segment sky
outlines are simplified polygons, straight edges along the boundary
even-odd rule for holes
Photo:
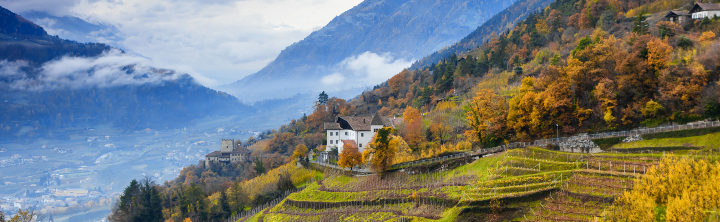
[[[361,0],[0,0],[0,5],[20,14],[29,11],[42,11],[57,16],[75,16],[90,22],[114,27],[117,31],[118,39],[114,44],[131,53],[146,57],[152,66],[171,69],[191,75],[204,85],[213,87],[231,83],[257,71],[269,63],[286,47],[293,43],[301,40],[313,31],[321,28],[337,16],[361,2]]]

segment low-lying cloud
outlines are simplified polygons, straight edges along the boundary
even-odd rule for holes
[[[327,89],[334,90],[343,90],[353,88],[365,87],[369,85],[375,85],[383,82],[411,65],[413,61],[400,58],[395,58],[388,53],[379,54],[368,51],[358,55],[346,58],[334,67],[335,71],[328,75],[322,77],[321,81]]]
[[[32,67],[23,61],[0,61],[0,83],[0,87],[16,90],[24,90],[37,91],[57,89],[72,89],[92,87],[108,87],[130,85],[155,84],[170,80],[174,80],[181,76],[173,71],[153,68],[147,59],[122,53],[116,50],[112,50],[100,56],[91,58],[83,57],[65,57],[45,63],[38,67]]]
[[[226,84],[258,71],[272,61],[285,47],[304,38],[314,30],[327,24],[331,19],[361,2],[360,0],[182,0],[44,0],[0,0],[0,4],[17,12],[36,10],[45,11],[57,16],[69,15],[81,18],[91,23],[108,25],[117,28],[117,42],[110,43],[124,49],[153,59],[154,65],[168,68],[190,74],[203,84],[209,86],[216,86]]]

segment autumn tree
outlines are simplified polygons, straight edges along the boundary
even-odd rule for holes
[[[663,213],[667,221],[704,221],[710,211],[718,209],[720,205],[720,186],[717,186],[717,182],[720,178],[720,164],[712,163],[702,159],[680,158],[671,158],[663,158],[658,164],[650,167],[645,175],[634,180],[632,190],[623,193],[616,201],[613,206],[606,211],[607,217],[610,221],[656,221],[655,215],[659,216]],[[665,206],[664,212],[656,212],[655,208]]]
[[[672,58],[672,47],[664,41],[656,38],[655,38],[647,43],[647,49],[648,51],[647,56],[648,64],[657,71],[666,68],[670,62]]]
[[[701,42],[706,43],[712,41],[716,39],[716,34],[712,31],[707,31],[702,33],[699,39]]]
[[[430,123],[429,130],[433,140],[439,142],[440,144],[444,144],[448,142],[453,138],[455,138],[456,133],[456,129],[465,128],[465,118],[463,110],[459,108],[455,101],[443,101],[438,103],[429,115]]]
[[[645,107],[641,110],[641,112],[645,118],[656,118],[663,110],[664,109],[662,105],[652,100],[651,100],[646,103]]]
[[[338,163],[337,161],[338,166],[345,168],[350,168],[351,172],[353,168],[354,167],[360,165],[362,162],[362,155],[359,151],[357,146],[355,144],[351,143],[346,143],[343,145],[343,149],[339,156]]]
[[[498,95],[493,91],[486,89],[481,89],[476,94],[468,106],[468,110],[466,114],[466,118],[471,129],[465,132],[465,134],[476,142],[478,142],[486,146],[493,146],[498,144],[505,136],[505,130],[506,126],[505,122],[507,117],[507,104],[504,97]]]
[[[612,79],[608,78],[602,78],[598,83],[592,93],[594,97],[598,103],[597,105],[602,114],[603,119],[607,127],[613,128],[615,127],[616,115],[618,115],[613,113],[617,105],[616,94],[614,93],[616,89],[616,84]]]
[[[413,107],[408,106],[403,113],[403,136],[408,144],[413,150],[417,150],[417,147],[423,142],[422,121],[422,117],[419,110]]]
[[[307,155],[308,149],[306,145],[302,144],[298,144],[295,149],[291,157],[291,160],[296,160],[300,158],[304,158],[308,156]]]
[[[398,151],[398,146],[397,148],[399,138],[394,138],[392,134],[394,131],[394,129],[390,127],[384,127],[379,129],[372,141],[367,149],[365,149],[362,156],[363,162],[372,164],[370,165],[376,173],[380,174],[381,178],[384,177],[386,171],[392,164]],[[394,143],[393,140],[396,140]]]
[[[538,89],[535,88],[535,79],[532,77],[526,77],[521,81],[520,92],[508,101],[507,122],[507,127],[515,132],[516,136],[522,139],[528,139],[533,135],[536,130],[535,127],[539,122],[540,109],[539,103],[537,99],[538,95]]]
[[[7,222],[31,222],[35,221],[36,217],[36,213],[30,210],[26,210],[18,209],[17,213],[12,217],[11,216]],[[5,216],[1,211],[0,214],[0,222],[6,222]]]

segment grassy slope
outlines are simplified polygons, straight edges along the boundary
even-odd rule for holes
[[[540,199],[525,199],[502,202],[502,209],[514,209],[499,218],[507,219],[539,221],[548,220],[590,220],[601,217],[604,208],[612,203],[600,201],[614,198],[632,185],[633,179],[641,175],[640,169],[650,166],[663,157],[664,153],[612,153],[584,154],[545,150],[541,148],[512,149],[504,153],[479,159],[471,163],[446,171],[386,178],[387,184],[371,184],[379,182],[369,177],[353,177],[324,173],[322,184],[316,183],[309,184],[305,190],[292,194],[283,202],[265,212],[252,217],[247,221],[292,221],[324,221],[329,220],[352,221],[400,221],[404,219],[410,219],[414,221],[454,221],[460,218],[493,216],[488,212],[491,207],[487,201],[497,198],[510,197],[521,197],[536,191],[548,189],[562,190],[562,192],[555,191]],[[416,204],[411,201],[402,203],[372,206],[357,206],[351,205],[318,209],[293,207],[284,202],[288,200],[328,203],[349,203],[348,201],[368,201],[381,199],[404,198],[409,200],[414,191],[424,198],[434,197],[459,201],[459,204],[440,207],[427,204]],[[705,135],[676,138],[665,138],[637,141],[656,146],[667,146],[667,144],[717,144],[712,140],[720,138],[720,132]],[[580,199],[567,193],[585,195],[598,200]],[[327,189],[336,190],[348,189],[347,192],[326,191]],[[427,212],[433,212],[433,216],[428,217]],[[414,188],[407,188],[414,185],[421,186]],[[674,153],[684,155],[683,151]],[[369,183],[375,187],[368,187]]]
[[[686,137],[676,138],[660,138],[643,140],[627,143],[621,143],[613,145],[612,148],[625,149],[639,148],[656,147],[697,147],[712,148],[716,148],[720,147],[720,132],[718,133],[714,133],[697,136]]]
[[[391,185],[373,185],[377,187],[368,187],[369,177],[352,177],[326,174],[322,183],[324,187],[317,183],[311,184],[303,191],[290,195],[286,200],[321,202],[326,203],[342,203],[350,201],[367,201],[390,198],[409,198],[414,191],[424,198],[434,197],[459,201],[459,205],[445,206],[441,209],[429,208],[425,211],[436,212],[434,217],[422,216],[424,204],[416,206],[413,202],[373,206],[354,206],[334,207],[321,209],[299,208],[282,203],[267,212],[255,217],[275,221],[309,221],[332,220],[355,221],[362,220],[398,220],[405,218],[421,221],[453,221],[459,217],[469,216],[462,211],[475,211],[479,208],[481,213],[470,215],[482,217],[487,214],[482,212],[483,208],[487,209],[486,203],[491,199],[509,197],[517,197],[548,189],[556,189],[561,186],[573,191],[603,198],[613,198],[618,194],[616,189],[601,189],[593,187],[584,180],[612,180],[626,183],[635,177],[632,173],[617,172],[623,168],[600,165],[601,170],[591,164],[610,161],[616,164],[647,164],[660,158],[661,154],[637,154],[605,153],[592,155],[551,151],[539,148],[514,149],[502,154],[479,159],[469,164],[447,171],[424,174],[408,175],[399,178],[400,184],[392,182],[393,178],[386,179]],[[522,209],[505,218],[577,218],[589,219],[593,216],[570,213],[545,215],[540,207],[554,203],[546,199],[536,200],[512,201],[503,204],[505,208]],[[346,192],[324,191],[328,189],[361,189],[360,191]],[[517,169],[530,169],[534,167],[541,170],[528,172]],[[530,208],[537,210],[537,215],[528,215]],[[413,185],[428,185],[430,187],[406,188]],[[573,197],[554,197],[569,201],[573,201]],[[584,170],[584,165],[589,165],[590,170]],[[582,175],[581,179],[577,179],[574,175]],[[393,211],[401,213],[382,212],[378,211]],[[600,213],[592,211],[594,216]],[[457,180],[471,178],[471,180]]]

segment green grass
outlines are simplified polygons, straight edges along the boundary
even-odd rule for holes
[[[698,136],[694,136],[678,138],[666,138],[648,139],[627,143],[616,144],[611,148],[620,149],[647,148],[650,147],[700,147],[713,148],[720,147],[720,132]]]
[[[720,127],[715,127],[713,128],[694,129],[668,132],[657,133],[649,134],[643,134],[641,138],[648,139],[671,138],[677,138],[688,137],[699,136],[713,133],[717,133],[720,132]]]
[[[614,137],[610,138],[594,139],[591,141],[593,142],[597,145],[603,150],[606,150],[613,146],[613,145],[621,143],[624,138],[622,137]]]
[[[370,200],[386,196],[400,196],[409,197],[413,191],[423,192],[427,189],[413,189],[415,190],[408,189],[386,190],[350,192],[331,192],[319,190],[320,186],[316,183],[310,185],[300,192],[290,194],[287,198],[290,199],[300,201],[310,201],[333,202],[342,202],[353,201]]]
[[[452,170],[440,172],[440,174],[446,181],[456,177],[471,175],[479,176],[479,181],[484,181],[490,177],[487,173],[488,169],[492,168],[501,160],[500,155],[496,155],[488,157],[481,158],[469,164],[458,167]]]

